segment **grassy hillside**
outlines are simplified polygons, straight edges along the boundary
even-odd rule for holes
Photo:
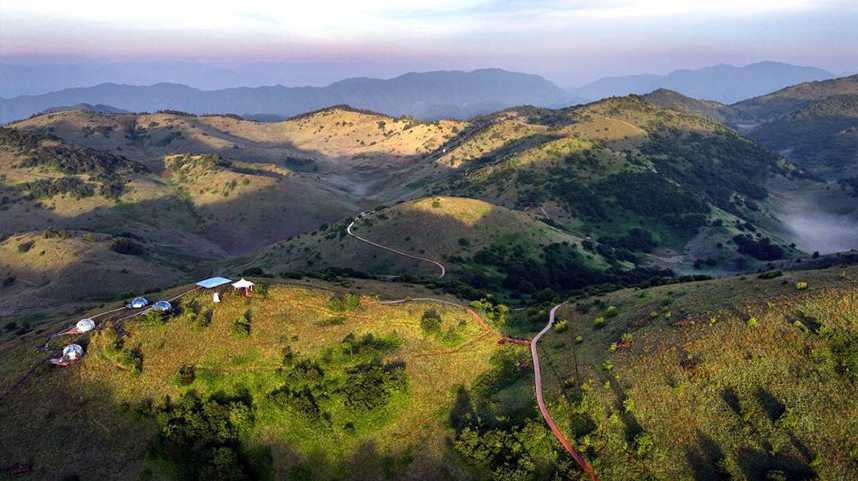
[[[548,402],[565,432],[572,434],[603,479],[620,480],[659,479],[725,479],[759,481],[773,479],[852,479],[858,476],[858,447],[854,436],[858,404],[852,395],[858,370],[858,330],[856,304],[858,269],[839,267],[821,271],[799,271],[733,278],[644,289],[630,289],[570,302],[560,313],[560,326],[546,338],[542,353]],[[545,313],[533,310],[512,327],[516,333],[538,328]],[[475,428],[485,450],[496,431]],[[526,432],[526,424],[500,429],[514,436]],[[518,393],[526,394],[527,385],[521,384]],[[504,398],[516,398],[510,391]]]
[[[141,292],[176,282],[187,275],[180,268],[148,245],[129,237],[117,237],[89,232],[52,230],[17,234],[7,238],[0,245],[0,294],[0,315],[9,315],[53,305],[74,304],[83,301],[110,298],[129,292]]]
[[[803,166],[823,177],[836,179],[852,177],[858,175],[858,159],[856,155],[858,123],[858,94],[854,95],[839,95],[812,102],[801,108],[756,128],[749,134],[771,149],[784,152]]]
[[[671,90],[661,88],[642,96],[645,100],[661,107],[674,110],[688,114],[697,115],[707,119],[724,123],[736,120],[740,116],[739,112],[727,105],[714,101],[690,98],[679,93]]]
[[[417,199],[374,211],[356,221],[353,233],[413,255],[433,259],[445,264],[449,273],[447,280],[458,281],[483,289],[505,290],[521,287],[519,294],[538,290],[536,286],[517,286],[511,282],[523,276],[529,267],[535,274],[554,257],[563,257],[567,267],[576,266],[585,271],[602,271],[609,267],[598,253],[585,251],[582,246],[583,239],[563,231],[526,214],[473,199],[440,196]],[[257,267],[273,274],[349,269],[359,272],[385,276],[412,276],[432,279],[438,276],[440,268],[428,262],[407,258],[364,243],[345,234],[345,223],[338,223],[322,230],[275,245],[247,259],[241,259],[229,265],[242,269]]]
[[[527,349],[500,345],[484,333],[464,310],[435,304],[381,305],[376,297],[424,296],[426,291],[393,284],[351,280],[349,287],[281,285],[260,286],[252,299],[230,296],[215,307],[207,294],[185,296],[179,314],[169,318],[143,316],[78,339],[88,350],[82,363],[66,370],[41,366],[3,399],[2,424],[17,428],[0,431],[3,458],[30,471],[19,479],[41,479],[49,475],[131,479],[199,479],[217,474],[228,479],[580,479],[580,474],[553,439],[536,412]],[[858,405],[850,394],[858,371],[857,268],[838,267],[821,271],[800,271],[613,292],[599,297],[570,300],[540,348],[548,405],[561,428],[585,453],[604,480],[715,479],[756,480],[852,479],[858,472],[855,438]],[[44,355],[30,347],[40,339],[25,335],[20,341],[4,344],[0,377],[8,387]],[[537,308],[511,313],[482,303],[496,329],[524,336],[544,326],[547,311]]]
[[[435,479],[460,479],[460,467],[446,462],[447,417],[456,385],[471,385],[490,365],[490,358],[498,348],[493,338],[487,338],[464,310],[439,305],[415,304],[384,306],[374,297],[307,287],[271,286],[250,299],[234,296],[213,307],[207,294],[183,298],[181,315],[161,322],[150,317],[104,328],[81,341],[89,352],[81,366],[63,370],[38,368],[33,378],[4,400],[3,425],[17,425],[17,430],[3,430],[3,460],[33,463],[33,473],[24,479],[41,479],[47,475],[101,477],[113,479],[169,479],[178,474],[202,475],[202,465],[219,466],[222,477],[232,469],[263,473],[261,479],[340,479],[344,478],[383,479],[413,476]],[[222,426],[231,434],[225,439],[202,444],[180,436],[206,436],[205,426],[170,437],[189,416],[198,415],[213,422],[219,408],[228,410]],[[25,343],[4,351],[3,386],[7,386],[40,356]],[[191,392],[207,402],[204,412],[195,411]],[[420,326],[426,312],[437,322],[427,329]]]
[[[833,96],[858,94],[858,76],[849,76],[835,79],[803,83],[782,89],[772,93],[736,103],[732,107],[753,118],[763,121],[770,121],[795,111],[813,102],[823,100]]]
[[[176,112],[163,112],[152,114],[108,114],[80,111],[70,111],[46,114],[11,124],[15,129],[45,131],[54,134],[70,142],[121,154],[144,163],[159,172],[162,168],[164,155],[183,153],[218,154],[224,158],[273,163],[295,170],[325,174],[332,170],[340,173],[370,169],[383,176],[382,168],[398,167],[434,150],[464,127],[464,122],[452,121],[423,122],[408,118],[394,118],[384,115],[352,109],[346,106],[337,106],[297,116],[281,122],[262,123],[231,116],[198,116]]]
[[[556,224],[582,237],[591,236],[607,247],[627,247],[637,253],[669,249],[668,257],[683,255],[682,268],[688,271],[697,260],[724,258],[722,247],[730,245],[748,224],[754,225],[752,235],[783,246],[789,243],[778,237],[778,220],[771,215],[768,193],[762,185],[770,177],[800,175],[792,165],[721,125],[701,118],[660,107],[633,95],[563,110],[515,109],[482,119],[438,156],[436,162],[452,168],[446,176],[420,185],[428,193],[465,195],[508,207],[547,214]],[[634,229],[645,229],[651,236],[650,242],[625,241],[636,234]],[[712,242],[700,253],[693,241],[702,237]],[[717,264],[718,269],[733,269],[731,258]],[[750,264],[762,259],[749,259]]]

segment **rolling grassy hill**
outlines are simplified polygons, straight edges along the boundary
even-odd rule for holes
[[[49,223],[58,228],[137,236],[188,270],[216,271],[223,266],[261,267],[266,272],[310,272],[342,268],[374,274],[426,276],[431,265],[381,253],[366,245],[353,247],[342,238],[345,220],[359,212],[401,202],[430,204],[435,197],[476,199],[492,207],[480,207],[520,220],[513,229],[491,219],[465,235],[459,221],[436,223],[426,209],[409,211],[415,230],[402,234],[386,228],[386,221],[365,228],[368,237],[398,238],[393,244],[468,266],[451,277],[476,289],[535,294],[546,287],[562,293],[590,285],[665,275],[664,268],[685,274],[717,274],[757,269],[802,255],[793,244],[807,246],[779,216],[781,196],[770,196],[767,185],[809,182],[800,169],[714,120],[717,115],[734,115],[734,108],[687,99],[665,90],[644,97],[628,96],[565,109],[515,108],[466,121],[421,122],[337,106],[268,124],[228,116],[199,116],[174,112],[143,114],[68,111],[49,113],[13,124],[8,132],[40,138],[135,167],[111,167],[111,191],[89,193],[98,186],[84,174],[63,175],[51,166],[29,166],[26,152],[9,148],[4,187],[11,195],[0,215],[9,214],[8,233],[38,231]],[[526,278],[527,265],[517,259],[534,259],[545,268],[533,279]],[[576,276],[552,273],[553,264],[569,267]],[[517,230],[529,239],[525,246],[505,233]],[[36,176],[50,177],[36,184],[28,180]]]
[[[748,135],[770,149],[780,152],[808,170],[827,179],[841,179],[856,176],[855,142],[856,116],[855,104],[858,93],[858,75],[831,80],[803,83],[774,92],[770,94],[740,102],[731,107],[750,120],[742,127],[748,130]]]
[[[536,412],[527,350],[519,346],[501,346],[479,329],[463,309],[428,303],[382,305],[377,297],[425,296],[425,289],[354,279],[345,287],[316,282],[311,285],[273,284],[260,288],[252,299],[232,296],[213,306],[207,294],[186,296],[174,317],[143,316],[77,339],[88,349],[83,362],[69,369],[48,368],[31,346],[42,338],[31,333],[4,344],[0,376],[9,387],[34,363],[40,367],[5,397],[0,422],[17,427],[0,431],[3,460],[24,465],[24,479],[41,479],[48,475],[108,477],[114,479],[197,479],[215,472],[238,479],[526,479],[579,478],[581,474],[560,450]],[[560,426],[592,462],[602,479],[712,479],[757,480],[852,479],[858,469],[854,433],[858,406],[850,394],[858,367],[858,328],[855,324],[856,268],[839,267],[818,271],[796,271],[621,291],[569,301],[540,349],[548,404]],[[479,304],[492,312],[493,328],[523,336],[543,327],[547,310],[539,307],[499,316],[492,305]]]
[[[556,111],[541,109],[512,109],[475,122],[442,153],[436,154],[436,163],[450,167],[452,172],[435,180],[426,180],[420,184],[426,193],[466,195],[515,209],[545,213],[558,225],[582,237],[589,235],[612,247],[630,245],[630,251],[654,251],[658,246],[688,255],[696,237],[711,241],[702,252],[695,252],[685,260],[685,269],[700,258],[712,257],[723,270],[732,262],[717,245],[726,246],[750,224],[755,224],[753,237],[766,237],[783,246],[785,230],[771,214],[765,180],[775,177],[790,178],[803,175],[793,165],[717,123],[657,106],[637,96],[611,99],[581,107]],[[653,238],[641,245],[625,241],[635,228],[647,230]]]
[[[536,272],[538,266],[549,262],[552,255],[567,255],[570,263],[587,272],[604,270],[609,267],[599,254],[583,250],[581,244],[584,239],[558,229],[523,213],[474,199],[439,196],[419,199],[376,210],[356,220],[353,232],[357,235],[416,256],[437,260],[448,266],[449,279],[485,288],[491,285],[499,289],[515,263],[523,270],[527,264]],[[260,268],[272,274],[297,273],[346,269],[367,274],[398,277],[402,275],[435,278],[439,273],[439,267],[421,260],[411,259],[370,246],[344,233],[347,221],[272,246],[247,259],[239,259],[229,265],[234,269]]]

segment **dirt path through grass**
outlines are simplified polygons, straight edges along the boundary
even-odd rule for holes
[[[530,347],[533,363],[535,381],[535,390],[538,406],[541,414],[547,424],[555,437],[564,449],[590,478],[593,481],[599,481],[599,478],[590,464],[572,445],[568,439],[558,427],[551,416],[545,404],[543,393],[538,351],[537,345],[540,340],[553,326],[555,319],[556,312],[563,304],[558,304],[552,308],[549,314],[549,320],[545,327],[530,342]]]
[[[352,232],[352,229],[356,221],[351,221],[346,229],[346,233],[350,236],[370,245],[405,257],[430,263],[436,265],[440,270],[439,279],[445,277],[446,273],[446,267],[438,261],[429,258],[413,255],[406,252],[377,243],[357,235]],[[357,217],[359,218],[364,214],[361,214]]]

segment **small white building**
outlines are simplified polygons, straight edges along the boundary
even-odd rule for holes
[[[239,280],[232,284],[233,288],[240,291],[244,296],[249,297],[251,296],[254,288],[254,283],[243,278]]]

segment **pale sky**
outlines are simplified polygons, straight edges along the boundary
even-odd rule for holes
[[[5,61],[37,57],[50,59],[87,58],[120,61],[282,62],[366,63],[363,74],[373,74],[375,66],[382,76],[398,67],[420,70],[496,67],[542,74],[564,86],[606,75],[652,72],[662,73],[679,68],[695,68],[720,63],[745,64],[766,59],[822,67],[837,73],[858,70],[858,0],[403,0],[349,1],[331,0],[243,0],[239,1],[155,0],[136,1],[98,0],[0,0],[0,57]]]

